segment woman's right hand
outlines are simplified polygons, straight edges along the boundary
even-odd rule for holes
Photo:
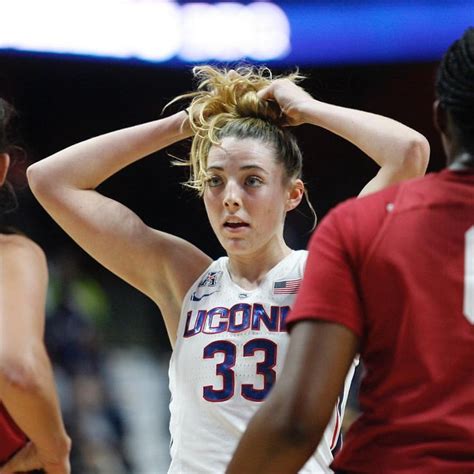
[[[257,94],[260,99],[273,101],[277,102],[279,106],[286,118],[287,124],[292,126],[296,126],[306,122],[303,110],[304,105],[315,101],[310,94],[290,80],[288,79],[277,79],[268,86],[259,91]]]

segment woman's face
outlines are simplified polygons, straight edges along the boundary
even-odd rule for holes
[[[284,172],[283,166],[276,162],[272,147],[255,139],[240,139],[232,137],[225,137],[220,146],[212,146],[208,156],[207,171],[208,177],[204,193],[204,202],[211,225],[221,244],[230,255],[249,255],[263,249],[274,242],[283,241],[283,228],[286,211],[296,206],[290,204],[290,187],[283,184]]]

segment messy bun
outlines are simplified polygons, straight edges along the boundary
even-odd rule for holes
[[[273,77],[269,68],[261,67],[244,66],[233,69],[226,69],[206,65],[193,68],[193,73],[198,83],[197,90],[176,99],[191,99],[188,110],[190,125],[194,135],[189,159],[178,163],[190,167],[190,177],[186,185],[195,189],[202,195],[206,177],[207,157],[211,146],[219,144],[224,137],[253,138],[270,145],[275,149],[277,160],[284,165],[287,178],[301,177],[302,161],[301,153],[294,137],[284,125],[285,118],[276,102],[260,99],[256,93],[282,77]],[[297,72],[284,77],[296,82],[302,78]]]

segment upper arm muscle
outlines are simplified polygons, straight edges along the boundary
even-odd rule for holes
[[[177,318],[182,299],[191,285],[210,263],[211,259],[197,248],[184,240],[166,233],[157,231],[146,225],[138,216],[125,206],[92,190],[82,190],[63,188],[54,195],[42,196],[41,200],[50,214],[63,229],[86,251],[108,269],[150,297],[160,306],[164,305],[168,308],[174,308],[174,312],[178,311]]]

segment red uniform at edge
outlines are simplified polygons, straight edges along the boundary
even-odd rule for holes
[[[360,337],[362,358],[366,371],[360,390],[361,416],[350,429],[342,450],[333,463],[332,468],[349,472],[446,473],[473,473],[474,466],[474,274],[470,273],[470,280],[464,276],[474,268],[474,172],[444,171],[404,183],[367,197],[342,204],[326,218],[312,239],[305,277],[297,302],[288,320],[291,328],[296,321],[314,319],[339,323],[347,327]]]
[[[0,401],[0,466],[13,456],[26,442],[27,438],[22,431],[18,428],[9,415]]]

